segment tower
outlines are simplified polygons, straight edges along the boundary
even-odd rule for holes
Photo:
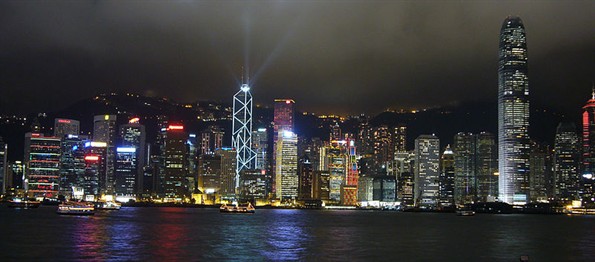
[[[252,143],[251,137],[252,135],[252,96],[250,92],[250,88],[248,84],[242,84],[240,90],[234,95],[233,104],[232,138],[232,147],[237,151],[236,160],[235,185],[236,190],[239,186],[239,176],[241,171],[245,169],[252,169],[255,165],[256,155],[251,147]]]
[[[415,187],[414,192],[414,202],[416,206],[426,209],[435,209],[438,203],[439,191],[439,171],[440,157],[439,148],[440,141],[435,135],[420,135],[415,141],[415,168],[414,183]]]
[[[584,202],[594,202],[593,190],[593,186],[595,183],[594,175],[595,171],[595,86],[594,88],[592,97],[583,108],[582,139],[583,142],[582,147],[582,156],[581,175],[579,189],[579,194]]]
[[[114,172],[116,132],[116,115],[98,115],[94,117],[93,141],[98,142],[105,142],[107,146],[105,160],[105,174],[101,174],[101,181],[106,182],[100,184],[101,193],[109,194],[113,194],[114,190]]]
[[[518,17],[509,16],[505,20],[501,28],[499,46],[498,89],[498,109],[499,177],[499,200],[511,204],[525,204],[529,199],[529,168],[530,140],[528,132],[529,124],[529,95],[526,36],[522,20]]]

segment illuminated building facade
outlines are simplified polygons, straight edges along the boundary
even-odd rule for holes
[[[174,125],[170,124],[166,130],[166,135],[164,149],[164,158],[163,189],[164,197],[172,199],[181,199],[189,194],[186,181],[187,171],[187,163],[186,159],[187,155],[187,148],[186,146],[187,134],[184,130],[184,126],[180,125]]]
[[[8,163],[7,158],[8,146],[5,142],[4,144],[2,137],[0,137],[0,193],[5,195],[9,184],[13,184],[7,180],[9,180],[8,173]]]
[[[494,135],[487,132],[481,132],[476,135],[476,148],[475,152],[476,156],[475,162],[476,190],[476,200],[482,202],[493,202],[498,196],[498,176],[496,176],[498,165],[498,158],[497,147]]]
[[[437,207],[439,194],[439,182],[440,146],[440,141],[435,135],[420,135],[415,141],[415,170],[414,183],[415,187],[414,192],[414,202],[417,207],[428,209],[434,209]]]
[[[530,165],[531,167],[529,179],[530,191],[530,202],[534,203],[537,202],[547,202],[548,198],[553,196],[548,196],[548,186],[553,179],[552,166],[552,151],[549,145],[539,143],[532,141],[530,156]]]
[[[264,169],[269,170],[269,163],[267,149],[268,151],[268,136],[266,128],[260,128],[253,131],[252,140],[253,145],[252,148],[254,149],[256,156],[255,169]]]
[[[115,174],[115,191],[117,198],[124,199],[136,199],[136,194],[138,191],[138,186],[137,182],[139,174],[138,152],[136,147],[132,146],[116,148]]]
[[[313,199],[313,189],[314,169],[309,157],[305,155],[299,160],[299,199]]]
[[[579,138],[574,124],[570,122],[566,123],[560,123],[556,130],[554,149],[554,161],[555,191],[555,198],[561,200],[579,200],[579,184],[580,178],[579,174],[580,152]]]
[[[395,158],[396,156],[396,166],[395,164],[397,170],[396,175],[397,179],[397,198],[401,203],[402,206],[407,207],[414,207],[414,174],[412,162],[413,162],[415,158],[415,154],[410,151],[408,152],[397,152]]]
[[[219,192],[224,199],[232,199],[236,197],[236,189],[240,189],[235,186],[240,182],[235,180],[240,178],[236,176],[237,166],[236,168],[237,160],[236,162],[237,152],[234,148],[223,148],[216,150],[216,155],[220,156],[221,165],[220,172],[220,190]]]
[[[198,189],[202,192],[206,194],[210,194],[219,193],[221,187],[221,183],[220,179],[221,175],[221,154],[217,155],[203,155],[199,156],[198,173]]]
[[[106,174],[107,162],[106,158],[107,154],[107,143],[103,142],[92,141],[92,142],[85,142],[85,154],[84,158],[85,164],[85,171],[82,179],[77,179],[77,188],[82,188],[85,199],[95,198],[95,197],[100,195],[102,186],[107,180]]]
[[[237,151],[236,160],[236,165],[235,188],[239,188],[239,177],[241,170],[254,168],[256,156],[252,147],[252,98],[248,84],[243,84],[240,91],[239,91],[234,95],[233,104],[232,139],[232,147]]]
[[[455,181],[454,196],[456,204],[462,204],[471,203],[475,200],[476,190],[476,176],[475,172],[476,162],[475,164],[476,156],[476,137],[471,133],[462,133],[462,132],[455,135],[454,140],[454,163]]]
[[[315,199],[325,201],[323,202],[329,201],[330,187],[330,175],[328,171],[315,171],[314,173],[313,186],[313,192],[314,194],[313,198]]]
[[[582,157],[581,174],[579,188],[579,195],[584,203],[591,203],[595,201],[595,197],[593,193],[593,190],[595,182],[595,112],[595,90],[594,90],[591,98],[583,108],[582,123]]]
[[[115,179],[116,193],[130,195],[134,193],[141,193],[143,190],[143,169],[145,166],[145,160],[149,158],[145,155],[146,149],[146,135],[145,126],[139,123],[139,118],[132,118],[128,124],[121,125],[119,129],[119,138],[118,147],[116,150],[116,162]],[[134,160],[134,170],[124,171],[118,173],[118,169],[122,170],[132,168],[129,163],[124,163],[125,159]],[[118,148],[128,148],[130,149],[122,149],[118,152]],[[133,175],[135,181],[131,181]],[[130,188],[133,184],[136,188]],[[135,191],[132,193],[129,191]]]
[[[240,201],[244,202],[248,201],[252,203],[256,203],[256,200],[261,200],[266,198],[267,194],[266,187],[267,187],[266,178],[266,171],[258,169],[246,169],[241,171],[240,178],[240,185],[239,189]]]
[[[298,195],[299,180],[297,172],[297,164],[298,160],[297,151],[298,136],[292,132],[284,130],[282,134],[279,137],[276,144],[276,181],[275,179],[276,187],[276,198],[285,201],[293,200],[297,199]]]
[[[106,162],[105,177],[105,183],[101,183],[101,193],[106,194],[114,194],[114,168],[115,154],[116,134],[117,130],[116,121],[116,115],[98,115],[94,117],[93,141],[98,141],[105,142],[107,146],[106,151],[105,164]]]
[[[54,136],[62,139],[67,135],[79,135],[80,133],[80,122],[76,120],[59,118],[56,118],[54,122]]]
[[[61,144],[60,138],[54,137],[46,137],[42,134],[38,133],[25,133],[25,169],[26,189],[31,196],[35,197],[56,198],[59,192]]]
[[[224,135],[224,131],[221,127],[212,125],[214,126],[210,126],[201,133],[201,154],[203,155],[208,154],[213,155],[217,149],[222,148],[222,143]]]
[[[273,178],[272,185],[272,190],[274,194],[276,191],[276,186],[279,184],[276,182],[277,176],[277,169],[276,165],[277,161],[277,142],[284,131],[294,132],[294,107],[295,101],[291,99],[275,99],[274,102],[273,130],[273,169],[274,173],[272,177]]]
[[[439,180],[439,185],[440,189],[439,194],[439,205],[442,207],[449,207],[454,206],[455,202],[454,200],[455,178],[455,159],[454,154],[449,145],[448,144],[441,157],[441,170]]]
[[[499,177],[499,200],[511,204],[525,204],[529,199],[529,170],[530,140],[528,131],[529,127],[529,95],[527,47],[524,25],[519,17],[509,17],[504,20],[500,33],[498,79],[498,107]]]
[[[373,192],[374,186],[373,184],[374,178],[369,176],[362,176],[358,181],[358,197],[357,197],[359,202],[364,202],[373,201]]]
[[[87,136],[69,134],[62,137],[60,165],[60,194],[68,198],[73,197],[73,187],[75,188],[81,185],[81,180],[83,179],[85,171],[85,143],[89,140]]]

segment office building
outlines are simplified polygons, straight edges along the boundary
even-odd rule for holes
[[[106,165],[105,172],[105,183],[101,183],[101,193],[103,194],[112,195],[114,192],[114,166],[115,158],[116,134],[117,130],[116,121],[116,115],[98,115],[94,117],[93,141],[101,142],[105,142],[107,146],[106,149],[106,154],[105,161]]]
[[[556,130],[554,149],[554,162],[555,192],[554,194],[556,199],[563,200],[579,200],[579,194],[578,196],[580,178],[579,174],[580,154],[580,149],[579,138],[574,124],[570,122],[565,123],[560,123]]]
[[[448,144],[441,157],[441,170],[439,180],[439,206],[443,208],[453,207],[455,204],[454,196],[455,188],[455,155]]]
[[[56,137],[47,137],[40,133],[32,133],[30,132],[25,134],[25,151],[24,155],[25,177],[25,189],[30,196],[41,198],[57,198],[59,192],[60,172],[61,140]]]
[[[526,204],[529,199],[529,174],[530,170],[529,161],[530,150],[529,125],[529,101],[528,64],[527,47],[525,30],[522,20],[518,17],[509,16],[504,21],[500,31],[498,77],[498,127],[499,179],[499,201],[505,202],[509,204]]]
[[[284,130],[277,140],[276,147],[276,178],[275,180],[276,198],[285,201],[295,200],[298,196],[299,179],[297,172],[297,164],[298,160],[297,151],[297,144],[298,140],[297,135],[290,131],[286,131]]]
[[[414,192],[414,201],[416,206],[425,209],[434,209],[437,207],[439,194],[439,185],[440,143],[438,138],[433,135],[420,135],[415,141],[415,168],[414,183],[415,187]]]

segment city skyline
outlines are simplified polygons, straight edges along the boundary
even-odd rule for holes
[[[551,2],[534,5],[527,2],[437,3],[352,3],[334,4],[323,2],[296,5],[291,2],[275,2],[265,6],[257,2],[235,3],[149,3],[141,8],[129,1],[116,6],[101,3],[81,2],[70,5],[3,2],[8,11],[0,32],[8,41],[0,42],[0,86],[5,91],[0,100],[0,112],[28,113],[32,111],[54,111],[63,108],[73,101],[102,92],[127,91],[156,96],[168,96],[184,103],[205,98],[227,102],[226,95],[237,88],[243,66],[251,77],[255,103],[267,103],[276,97],[293,97],[305,111],[345,114],[380,112],[387,108],[426,108],[470,101],[492,101],[496,91],[497,45],[495,41],[501,20],[508,15],[520,15],[529,26],[532,85],[538,88],[532,94],[536,103],[560,107],[564,112],[575,111],[570,105],[582,103],[593,79],[592,38],[593,33],[592,2],[576,1],[571,4]],[[221,18],[215,13],[225,13],[226,20]],[[23,16],[31,17],[25,22]]]

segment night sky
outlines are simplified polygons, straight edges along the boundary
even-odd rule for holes
[[[308,1],[123,1],[0,1],[0,113],[23,113],[59,110],[76,101],[102,92],[129,91],[152,96],[166,96],[182,102],[211,99],[231,103],[232,95],[237,91],[243,66],[248,73],[256,102],[268,104],[276,97],[294,97],[300,110],[324,113],[377,113],[387,108],[417,108],[450,105],[463,102],[495,102],[497,98],[497,69],[499,30],[507,15],[518,15],[523,19],[527,34],[531,98],[533,102],[573,112],[590,97],[592,82],[595,78],[595,1],[434,1],[430,2]]]

